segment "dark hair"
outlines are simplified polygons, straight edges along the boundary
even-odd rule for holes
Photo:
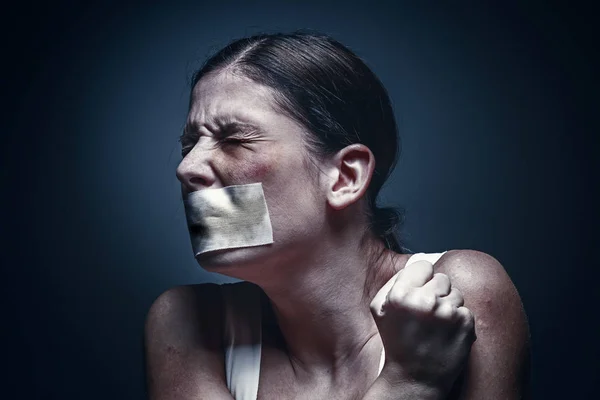
[[[208,59],[192,78],[192,88],[207,74],[227,69],[233,70],[254,81],[275,90],[275,103],[282,111],[305,127],[311,133],[306,140],[311,153],[320,156],[331,155],[351,144],[360,143],[368,147],[374,155],[376,162],[374,173],[367,191],[368,211],[371,230],[385,242],[386,247],[400,253],[404,251],[396,234],[396,230],[402,222],[402,211],[392,207],[379,208],[376,204],[377,195],[396,164],[400,148],[395,117],[387,92],[377,77],[360,58],[347,48],[329,36],[311,32],[297,31],[292,33],[262,34],[235,40]]]

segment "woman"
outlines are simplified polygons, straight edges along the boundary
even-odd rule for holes
[[[394,166],[398,151],[397,127],[388,95],[378,79],[355,54],[328,36],[298,32],[291,34],[260,35],[235,41],[213,56],[194,76],[188,119],[181,141],[183,159],[177,169],[184,199],[260,184],[268,212],[268,225],[274,240],[210,248],[195,253],[202,268],[246,281],[227,285],[202,284],[174,288],[161,295],[152,306],[147,319],[146,340],[149,390],[151,399],[519,399],[524,394],[528,361],[528,327],[519,295],[502,266],[491,256],[475,251],[458,250],[432,254],[406,255],[393,233],[400,219],[396,211],[375,206],[378,193]],[[188,213],[193,245],[209,237],[211,230],[196,231]]]

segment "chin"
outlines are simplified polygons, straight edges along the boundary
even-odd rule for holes
[[[268,246],[262,246],[215,250],[206,252],[195,257],[200,266],[207,271],[224,274],[235,278],[244,279],[236,274],[236,270],[242,269],[255,268],[258,264],[262,264],[268,256]]]

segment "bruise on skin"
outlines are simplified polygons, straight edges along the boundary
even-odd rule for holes
[[[167,345],[166,348],[166,353],[170,356],[179,356],[183,353],[178,348],[172,345]]]
[[[257,160],[249,160],[248,164],[244,166],[245,174],[249,177],[256,181],[262,181],[264,177],[271,173],[277,164],[278,164],[277,159],[268,159],[262,157]]]
[[[266,146],[262,146],[255,152],[249,152],[247,156],[240,160],[231,179],[231,182],[242,182],[246,183],[263,182],[277,167],[280,163],[281,157],[281,152],[267,149]]]

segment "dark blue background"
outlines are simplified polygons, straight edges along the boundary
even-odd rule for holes
[[[590,398],[598,372],[597,258],[592,252],[595,205],[598,103],[596,46],[591,8],[547,3],[493,6],[473,2],[401,4],[309,2],[264,3],[226,2],[165,2],[161,5],[99,4],[62,1],[49,4],[28,3],[4,9],[3,42],[2,158],[3,312],[3,377],[1,398],[78,399],[144,399],[143,349],[142,343],[145,312],[160,293],[174,285],[227,280],[201,271],[192,257],[175,170],[180,158],[177,140],[186,115],[189,76],[208,54],[237,37],[258,32],[311,28],[333,35],[363,57],[389,89],[400,124],[404,153],[383,195],[383,203],[404,206],[407,211],[403,235],[411,250],[432,252],[464,247],[486,251],[500,260],[517,286],[529,315],[533,342],[533,398]]]

